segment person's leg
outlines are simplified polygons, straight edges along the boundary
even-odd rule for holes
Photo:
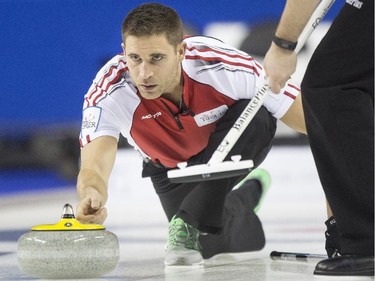
[[[223,211],[224,202],[227,194],[243,177],[239,177],[193,183],[171,183],[166,174],[167,169],[158,168],[148,163],[144,168],[144,176],[150,176],[157,193],[160,199],[165,212],[169,220],[178,213],[190,224],[202,230],[200,231],[214,233],[220,230],[222,225],[221,218]],[[263,106],[256,115],[236,144],[230,154],[231,155],[241,154],[244,159],[253,159],[256,168],[262,162],[270,150],[276,129],[276,120]],[[189,165],[200,164],[207,163],[210,157],[247,104],[249,100],[241,100],[229,109],[227,113],[217,125],[217,129],[211,136],[207,148],[203,151],[189,160]]]
[[[238,188],[229,192],[225,197],[222,219],[218,221],[219,231],[215,234],[199,235],[199,241],[202,246],[202,256],[206,259],[220,253],[254,251],[262,249],[265,243],[265,238],[261,223],[254,210],[258,207],[259,202],[265,189],[270,185],[268,172],[260,171],[261,174],[257,173],[253,176],[252,175]],[[152,178],[156,190],[158,194],[164,210],[170,222],[177,213],[187,221],[189,219],[179,211],[182,203],[187,195],[194,190],[196,183],[172,184],[168,179],[165,172],[160,172],[160,168],[150,168],[154,170]],[[211,181],[212,187],[203,192],[208,198],[212,197],[212,193],[217,193],[215,183]],[[203,210],[201,212],[209,212],[210,208]],[[257,170],[252,171],[257,172]]]
[[[244,177],[230,178],[228,182],[218,181],[207,182],[197,188],[195,194],[184,202],[188,205],[196,199],[200,193],[205,194],[205,200],[209,201],[216,197],[223,201],[213,209],[211,202],[209,208],[202,205],[202,209],[197,213],[207,218],[205,210],[209,209],[211,214],[216,217],[216,222],[221,221],[218,233],[210,232],[206,235],[200,236],[200,241],[202,245],[203,258],[208,258],[219,253],[252,251],[259,250],[264,247],[265,239],[261,223],[254,211],[259,201],[262,190],[259,180],[255,179],[249,180],[240,188],[236,190],[230,191]],[[227,158],[227,161],[231,155],[241,155],[243,159],[253,159],[255,168],[263,161],[271,148],[276,128],[276,119],[272,117],[266,109],[262,107],[238,141]],[[211,136],[208,148],[189,160],[189,165],[203,163],[207,163],[212,154],[225,136],[229,129],[248,103],[248,99],[239,102],[233,106],[226,116],[218,125],[216,130]],[[219,206],[225,207],[222,209],[218,209]]]
[[[373,98],[374,94],[373,41],[373,1],[364,1],[361,9],[352,6],[347,3],[333,23],[329,31],[316,50],[310,62],[301,86],[306,125],[311,148],[322,185],[336,221],[337,229],[340,236],[341,253],[343,257],[320,262],[317,266],[315,274],[338,275],[368,274],[374,271],[373,258],[368,259],[348,257],[347,255],[374,256],[374,119]]]
[[[171,183],[167,177],[165,169],[156,168],[149,165],[148,170],[153,169],[150,175],[155,188],[169,221],[173,222],[173,218],[181,218],[184,223],[197,229],[202,232],[213,234],[223,233],[217,241],[225,243],[224,247],[226,252],[250,251],[262,248],[264,244],[264,234],[259,220],[253,212],[254,204],[251,203],[253,199],[251,193],[245,196],[248,200],[237,201],[235,194],[243,191],[229,192],[242,177],[231,178],[195,183]],[[244,159],[252,159],[257,167],[264,160],[271,147],[276,128],[276,119],[272,117],[266,109],[262,107],[256,115],[229,155],[241,154]],[[189,165],[206,163],[227,132],[248,103],[248,99],[238,102],[229,109],[227,113],[217,125],[217,129],[211,136],[207,148],[203,151],[189,160]],[[219,243],[202,243],[207,245],[207,251],[203,250],[204,256],[207,257],[222,251]],[[247,244],[239,243],[245,239],[235,240],[235,236],[242,237],[248,236]],[[237,208],[241,210],[234,213],[230,212]],[[239,219],[233,219],[239,213]],[[245,218],[249,214],[248,220]]]
[[[178,218],[180,207],[186,196],[195,189],[197,183],[187,183],[177,184],[171,183],[167,176],[167,169],[155,166],[155,164],[148,162],[150,163],[144,163],[143,176],[146,177],[151,177],[155,190],[158,195],[165,213],[169,222],[168,237],[165,254],[164,264],[168,266],[173,265],[200,265],[203,263],[202,250],[198,239],[200,234],[198,229],[187,223],[179,216]]]
[[[236,186],[234,190],[230,191],[226,197],[224,205],[223,220],[223,227],[221,232],[215,235],[211,234],[200,236],[200,242],[202,246],[202,254],[204,258],[210,258],[216,254],[225,253],[245,252],[261,250],[265,244],[265,238],[261,223],[256,213],[259,209],[263,198],[270,184],[270,176],[267,171],[258,168],[254,170],[242,181]]]
[[[196,226],[201,230],[213,234],[221,229],[223,225],[222,218],[224,203],[227,193],[245,176],[201,182],[196,185],[193,191],[187,195],[181,205],[180,209],[189,223]],[[265,158],[271,148],[276,128],[276,119],[262,106],[249,125],[245,130],[231,151],[226,159],[233,155],[241,155],[243,159],[252,159],[254,162],[254,168],[258,166]],[[247,105],[250,100],[242,100],[230,107],[225,115],[218,123],[215,132],[211,134],[207,148],[192,158],[188,161],[189,165],[200,164],[207,163],[214,152],[238,117]],[[212,227],[216,228],[211,231],[206,227]]]
[[[230,183],[235,179],[223,179],[204,182],[182,183],[172,183],[167,176],[166,169],[156,167],[151,164],[147,164],[144,168],[150,176],[156,192],[160,200],[165,213],[169,222],[175,216],[181,217],[186,222],[203,232],[215,233],[221,230],[222,224],[221,216],[223,209],[225,198],[229,190]]]
[[[341,248],[342,254],[373,254],[374,224],[374,124],[373,91],[374,76],[373,67],[373,43],[371,39],[374,31],[368,25],[372,25],[364,15],[359,16],[358,21],[362,18],[362,23],[354,20],[352,11],[341,14],[316,51],[310,63],[302,84],[302,95],[308,135],[321,182],[333,212],[341,237]],[[355,45],[344,44],[340,43],[339,39],[346,42],[355,41]],[[363,62],[359,59],[367,57]],[[362,30],[358,32],[357,27]]]

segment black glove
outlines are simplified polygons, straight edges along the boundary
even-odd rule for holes
[[[327,231],[326,229],[325,234],[326,242],[325,247],[328,257],[329,258],[333,258],[339,256],[340,256],[341,247],[340,244],[340,239],[337,227],[335,218],[332,215],[325,223],[326,227],[327,225]]]

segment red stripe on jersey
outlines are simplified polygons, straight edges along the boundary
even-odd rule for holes
[[[103,94],[103,90],[101,88],[104,83],[105,82],[107,78],[111,76],[113,71],[116,66],[111,66],[108,72],[103,76],[101,80],[96,86],[94,91],[89,95],[87,99],[88,103],[88,107],[90,104],[90,100],[93,100],[92,104],[94,106],[96,105],[96,101],[98,97],[99,97]],[[96,97],[93,99],[93,97],[96,93],[97,94]],[[100,88],[99,95],[98,93],[97,95],[98,91]]]
[[[96,105],[98,100],[103,94],[103,92],[107,92],[110,86],[114,84],[113,82],[117,82],[123,72],[125,72],[129,69],[127,67],[118,72],[115,78],[113,78],[111,82],[107,84],[106,88],[101,90],[101,94],[97,96],[96,97],[93,101],[93,105],[95,106]]]
[[[293,100],[297,97],[295,96],[290,93],[286,91],[284,91],[284,95],[285,95],[293,99]]]
[[[260,64],[255,60],[254,61],[254,62],[257,68],[259,68],[260,73],[263,69],[262,65]]]
[[[91,141],[90,136],[88,135],[86,135],[86,139],[87,143],[90,143]]]
[[[120,63],[126,64],[126,62],[121,60],[120,60],[118,64],[116,65],[111,66],[108,72],[101,78],[100,83],[98,83],[92,93],[88,95],[85,99],[87,103],[87,107],[90,106],[90,100],[92,104],[92,106],[96,106],[98,99],[102,97],[104,92],[108,90],[110,86],[117,82],[122,73],[127,71],[129,67],[126,67],[118,69],[120,65]],[[116,69],[118,72],[116,76],[110,80],[108,80],[108,79]],[[106,85],[105,89],[101,89],[105,82],[107,82],[107,87]]]
[[[233,58],[238,58],[249,61],[253,61],[254,59],[252,57],[248,57],[238,54],[232,54],[216,50],[217,49],[206,48],[202,48],[200,49],[196,47],[187,48],[187,50],[191,51],[196,50],[199,52],[211,52],[227,56]]]
[[[98,90],[99,86],[98,88],[98,85],[95,85],[95,88],[90,95],[91,96],[86,97],[85,100],[87,104],[86,103],[86,107],[89,107],[90,105],[90,100],[93,94],[95,94]]]
[[[290,84],[288,83],[287,85],[292,88],[300,92],[300,88],[299,88],[296,86],[292,84]]]
[[[224,59],[220,57],[205,57],[196,55],[192,56],[191,55],[187,55],[186,54],[185,59],[200,59],[206,61],[220,61],[229,65],[238,66],[239,66],[250,69],[258,76],[259,76],[259,73],[257,69],[253,66],[242,63],[232,62]]]

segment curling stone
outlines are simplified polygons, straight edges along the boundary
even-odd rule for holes
[[[93,278],[102,276],[114,270],[118,264],[119,258],[119,244],[116,235],[106,230],[102,225],[92,224],[80,224],[75,218],[71,204],[66,204],[63,209],[62,219],[56,224],[52,225],[41,225],[33,227],[31,231],[21,236],[18,241],[17,257],[20,270],[24,273],[34,277],[46,279],[70,279]]]

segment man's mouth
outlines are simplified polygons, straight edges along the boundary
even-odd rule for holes
[[[155,85],[150,85],[142,84],[140,85],[141,89],[143,89],[145,91],[151,91],[156,87],[158,86],[154,84]]]

